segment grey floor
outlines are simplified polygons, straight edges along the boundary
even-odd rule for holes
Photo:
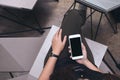
[[[58,2],[54,2],[56,1],[49,0],[45,2],[44,1],[38,1],[38,2],[35,7],[35,13],[36,11],[37,18],[42,27],[43,28],[50,27],[52,25],[60,26],[62,21],[63,17],[64,14],[71,5],[73,2],[73,0],[61,0]],[[109,23],[107,21],[105,17],[102,19],[102,23],[100,27],[96,41],[106,45],[110,48],[109,49],[115,58],[118,63],[120,63],[120,32],[119,23],[118,26],[118,33],[116,34],[114,34],[111,28]],[[22,12],[18,10],[14,9],[12,9],[12,10],[8,8],[8,10],[12,11],[12,15],[8,14],[7,13],[7,12],[2,9],[0,9],[0,14],[4,14],[12,18],[13,18],[13,14],[13,13],[17,13],[17,16],[19,16],[23,17],[24,21],[23,22],[31,25],[32,26],[36,26],[34,27],[38,28],[38,25],[35,23],[34,16],[33,16],[29,14],[25,11]],[[17,23],[12,22],[1,17],[0,18],[0,32],[6,32],[25,29],[25,30],[30,29],[24,26],[16,24]],[[31,31],[29,32],[20,33],[14,34],[0,35],[2,37],[29,37],[33,36],[34,37],[41,36],[43,35],[36,31]],[[87,38],[90,38],[90,19],[88,19],[82,29],[84,34]],[[97,11],[93,16],[93,31],[95,32],[98,21],[100,15]],[[0,80],[6,80],[10,78],[11,78],[9,74],[10,73],[2,73],[1,71],[0,76]],[[110,60],[112,59],[107,58],[110,65],[111,66],[112,66],[116,73],[120,74],[120,70],[116,68],[116,67],[112,61]],[[17,72],[18,73],[13,73],[15,77],[19,75],[22,75],[28,73],[28,72],[21,73]],[[18,17],[14,17],[17,21],[18,19]],[[88,12],[89,14],[89,10],[88,8]]]

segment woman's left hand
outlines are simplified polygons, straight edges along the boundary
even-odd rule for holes
[[[87,60],[88,62],[87,56],[87,52],[85,47],[83,43],[79,46],[83,46],[82,47],[83,58],[81,59],[77,59],[76,62],[80,64],[84,64]],[[69,47],[69,53],[71,53],[71,49],[69,45],[68,49]]]
[[[83,43],[82,44],[82,48],[83,58],[81,59],[76,60],[76,62],[80,63],[78,64],[84,64],[87,60],[88,62],[87,56],[87,52],[85,47]]]
[[[53,51],[52,52],[57,55],[59,55],[63,49],[65,45],[67,39],[67,35],[66,37],[65,35],[62,41],[62,29],[61,29],[57,31],[53,38],[52,43],[52,49]]]

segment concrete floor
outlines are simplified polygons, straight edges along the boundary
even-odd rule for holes
[[[38,2],[36,6],[35,7],[35,12],[36,10],[38,20],[42,27],[49,27],[54,24],[54,25],[59,26],[60,26],[63,18],[64,13],[66,12],[73,2],[73,0],[61,0],[58,3],[50,0],[47,1],[49,2]],[[120,48],[119,50],[120,46],[120,30],[119,26],[120,26],[118,23],[118,33],[116,34],[114,34],[110,26],[105,17],[104,17],[102,21],[102,23],[100,27],[96,41],[101,43],[107,45],[118,63],[120,63]],[[12,22],[0,17],[0,32],[6,32],[16,30],[27,29],[29,28],[25,28],[25,27]],[[29,37],[34,36],[34,37],[38,36],[42,36],[41,34],[36,31],[32,31],[30,32],[19,33],[15,34],[5,35],[3,36],[16,37]],[[27,21],[25,23],[36,26],[34,19],[33,21],[33,16],[29,17],[31,16],[24,15],[24,13],[20,13],[20,12],[16,10],[12,10],[16,13],[21,16],[27,16],[23,18],[26,19],[23,21]],[[88,19],[83,27],[83,31],[84,35],[88,38],[90,38],[90,19]],[[93,20],[93,30],[95,33],[97,22],[98,24],[97,20],[99,19],[100,14],[97,11],[94,15]],[[7,73],[0,73],[0,80],[7,80],[11,76]],[[113,68],[116,72],[116,73],[120,74],[120,70],[118,70],[112,61],[108,61],[109,63]],[[6,14],[11,17],[14,17],[9,15],[6,12],[1,9],[0,8],[0,12],[3,14]],[[24,73],[16,73],[18,74],[14,74],[14,76],[22,75]],[[89,10],[88,8],[88,12],[89,14]],[[25,75],[27,73],[26,71]],[[107,59],[109,60],[108,57]],[[3,37],[2,35],[1,37]]]

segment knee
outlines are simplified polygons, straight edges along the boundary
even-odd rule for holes
[[[81,10],[73,9],[69,11],[64,15],[64,17],[63,21],[66,21],[67,23],[74,24],[79,24],[79,26],[85,25],[84,24],[86,20],[86,10]]]

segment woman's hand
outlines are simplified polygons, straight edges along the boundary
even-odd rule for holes
[[[86,48],[85,47],[83,43],[82,44],[82,48],[83,58],[81,59],[76,60],[76,62],[79,62],[77,63],[83,64],[88,61],[87,56]],[[71,50],[69,46],[69,53],[71,53]]]
[[[82,52],[84,57],[81,59],[76,60],[77,63],[85,65],[87,67],[92,70],[100,72],[100,70],[90,62],[87,58],[87,54],[86,49],[83,43],[82,44]],[[69,49],[70,54],[71,52],[71,50]]]
[[[57,55],[59,55],[63,49],[65,45],[67,38],[67,36],[64,36],[64,39],[62,41],[62,29],[61,29],[57,31],[53,38],[52,43],[52,49],[53,51],[52,52]]]
[[[76,60],[76,62],[81,63],[79,64],[83,64],[88,61],[87,56],[87,52],[85,47],[83,43],[82,44],[82,48],[83,58],[81,59]]]

